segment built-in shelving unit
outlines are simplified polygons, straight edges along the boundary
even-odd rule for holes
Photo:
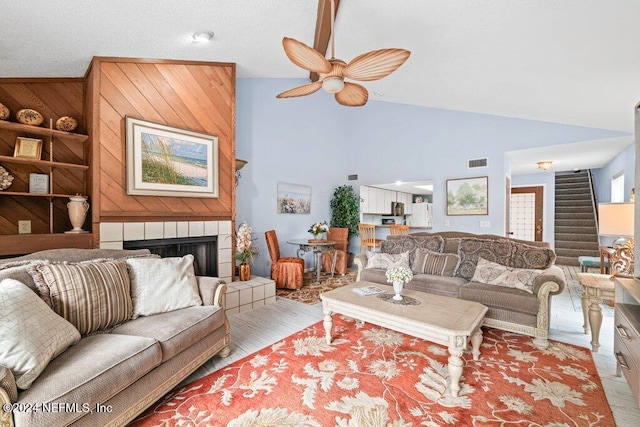
[[[43,139],[43,159],[36,159],[12,156],[7,152],[0,154],[0,163],[14,175],[22,175],[18,183],[4,191],[0,191],[0,204],[7,197],[15,198],[14,204],[19,205],[20,198],[44,198],[45,202],[32,209],[33,219],[48,219],[48,234],[42,234],[43,230],[35,234],[0,234],[0,247],[6,247],[7,251],[0,250],[0,256],[15,254],[16,244],[29,249],[38,250],[39,245],[63,247],[91,247],[91,235],[87,233],[80,236],[61,232],[60,224],[56,224],[55,214],[60,215],[64,207],[60,201],[56,210],[55,199],[66,199],[80,192],[86,195],[86,174],[90,168],[86,163],[86,149],[84,145],[89,139],[88,135],[67,132],[53,129],[53,120],[49,120],[49,127],[32,126],[8,121],[0,121],[0,132],[5,136],[4,141],[15,141],[16,137],[25,136]],[[31,193],[25,182],[29,174],[35,172],[49,175],[49,190],[45,193]],[[83,163],[73,163],[57,157],[57,151],[80,152]],[[58,217],[58,221],[66,222],[67,218]],[[56,185],[57,180],[64,182],[64,185]],[[74,149],[68,148],[77,145],[82,147]],[[15,217],[7,220],[17,222]],[[77,184],[69,185],[70,181]],[[32,219],[18,217],[25,220]]]

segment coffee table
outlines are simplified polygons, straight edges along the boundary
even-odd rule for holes
[[[448,369],[451,379],[450,388],[452,396],[458,396],[460,388],[459,382],[463,372],[463,362],[461,355],[471,341],[473,359],[478,361],[483,337],[481,327],[488,308],[479,303],[405,289],[402,293],[405,301],[416,305],[404,305],[395,303],[390,297],[393,293],[392,287],[364,281],[360,281],[321,294],[324,316],[324,325],[327,342],[331,344],[333,323],[332,315],[337,313],[439,344],[447,346],[450,356],[448,360]],[[386,294],[363,296],[356,293],[352,289],[367,286],[373,286],[387,290]],[[383,300],[379,295],[386,295]]]

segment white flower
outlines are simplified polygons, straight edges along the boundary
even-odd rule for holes
[[[409,268],[402,266],[397,266],[387,269],[386,272],[387,282],[393,283],[398,282],[407,283],[412,280],[413,274]]]
[[[310,233],[314,235],[315,236],[319,234],[326,233],[329,231],[329,227],[326,221],[321,221],[323,222],[317,222],[311,225],[311,226],[308,231]]]

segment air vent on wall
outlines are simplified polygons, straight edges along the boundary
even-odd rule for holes
[[[348,179],[349,181],[358,180],[358,175],[356,174],[350,174],[352,175],[348,175]]]
[[[472,159],[468,160],[468,169],[480,168],[484,168],[488,167],[488,158],[480,158],[476,159]]]

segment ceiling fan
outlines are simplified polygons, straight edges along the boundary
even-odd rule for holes
[[[305,84],[278,94],[276,98],[286,98],[303,96],[313,94],[321,88],[327,92],[335,94],[336,101],[345,106],[364,106],[368,99],[368,92],[366,88],[359,84],[344,81],[345,77],[356,81],[370,81],[382,79],[398,69],[410,56],[410,52],[404,49],[392,48],[376,50],[359,55],[348,63],[336,58],[334,54],[334,39],[335,5],[334,0],[331,0],[331,58],[327,59],[319,52],[303,43],[288,37],[283,38],[283,45],[286,55],[293,63],[306,70],[317,73],[320,77],[318,81]]]

